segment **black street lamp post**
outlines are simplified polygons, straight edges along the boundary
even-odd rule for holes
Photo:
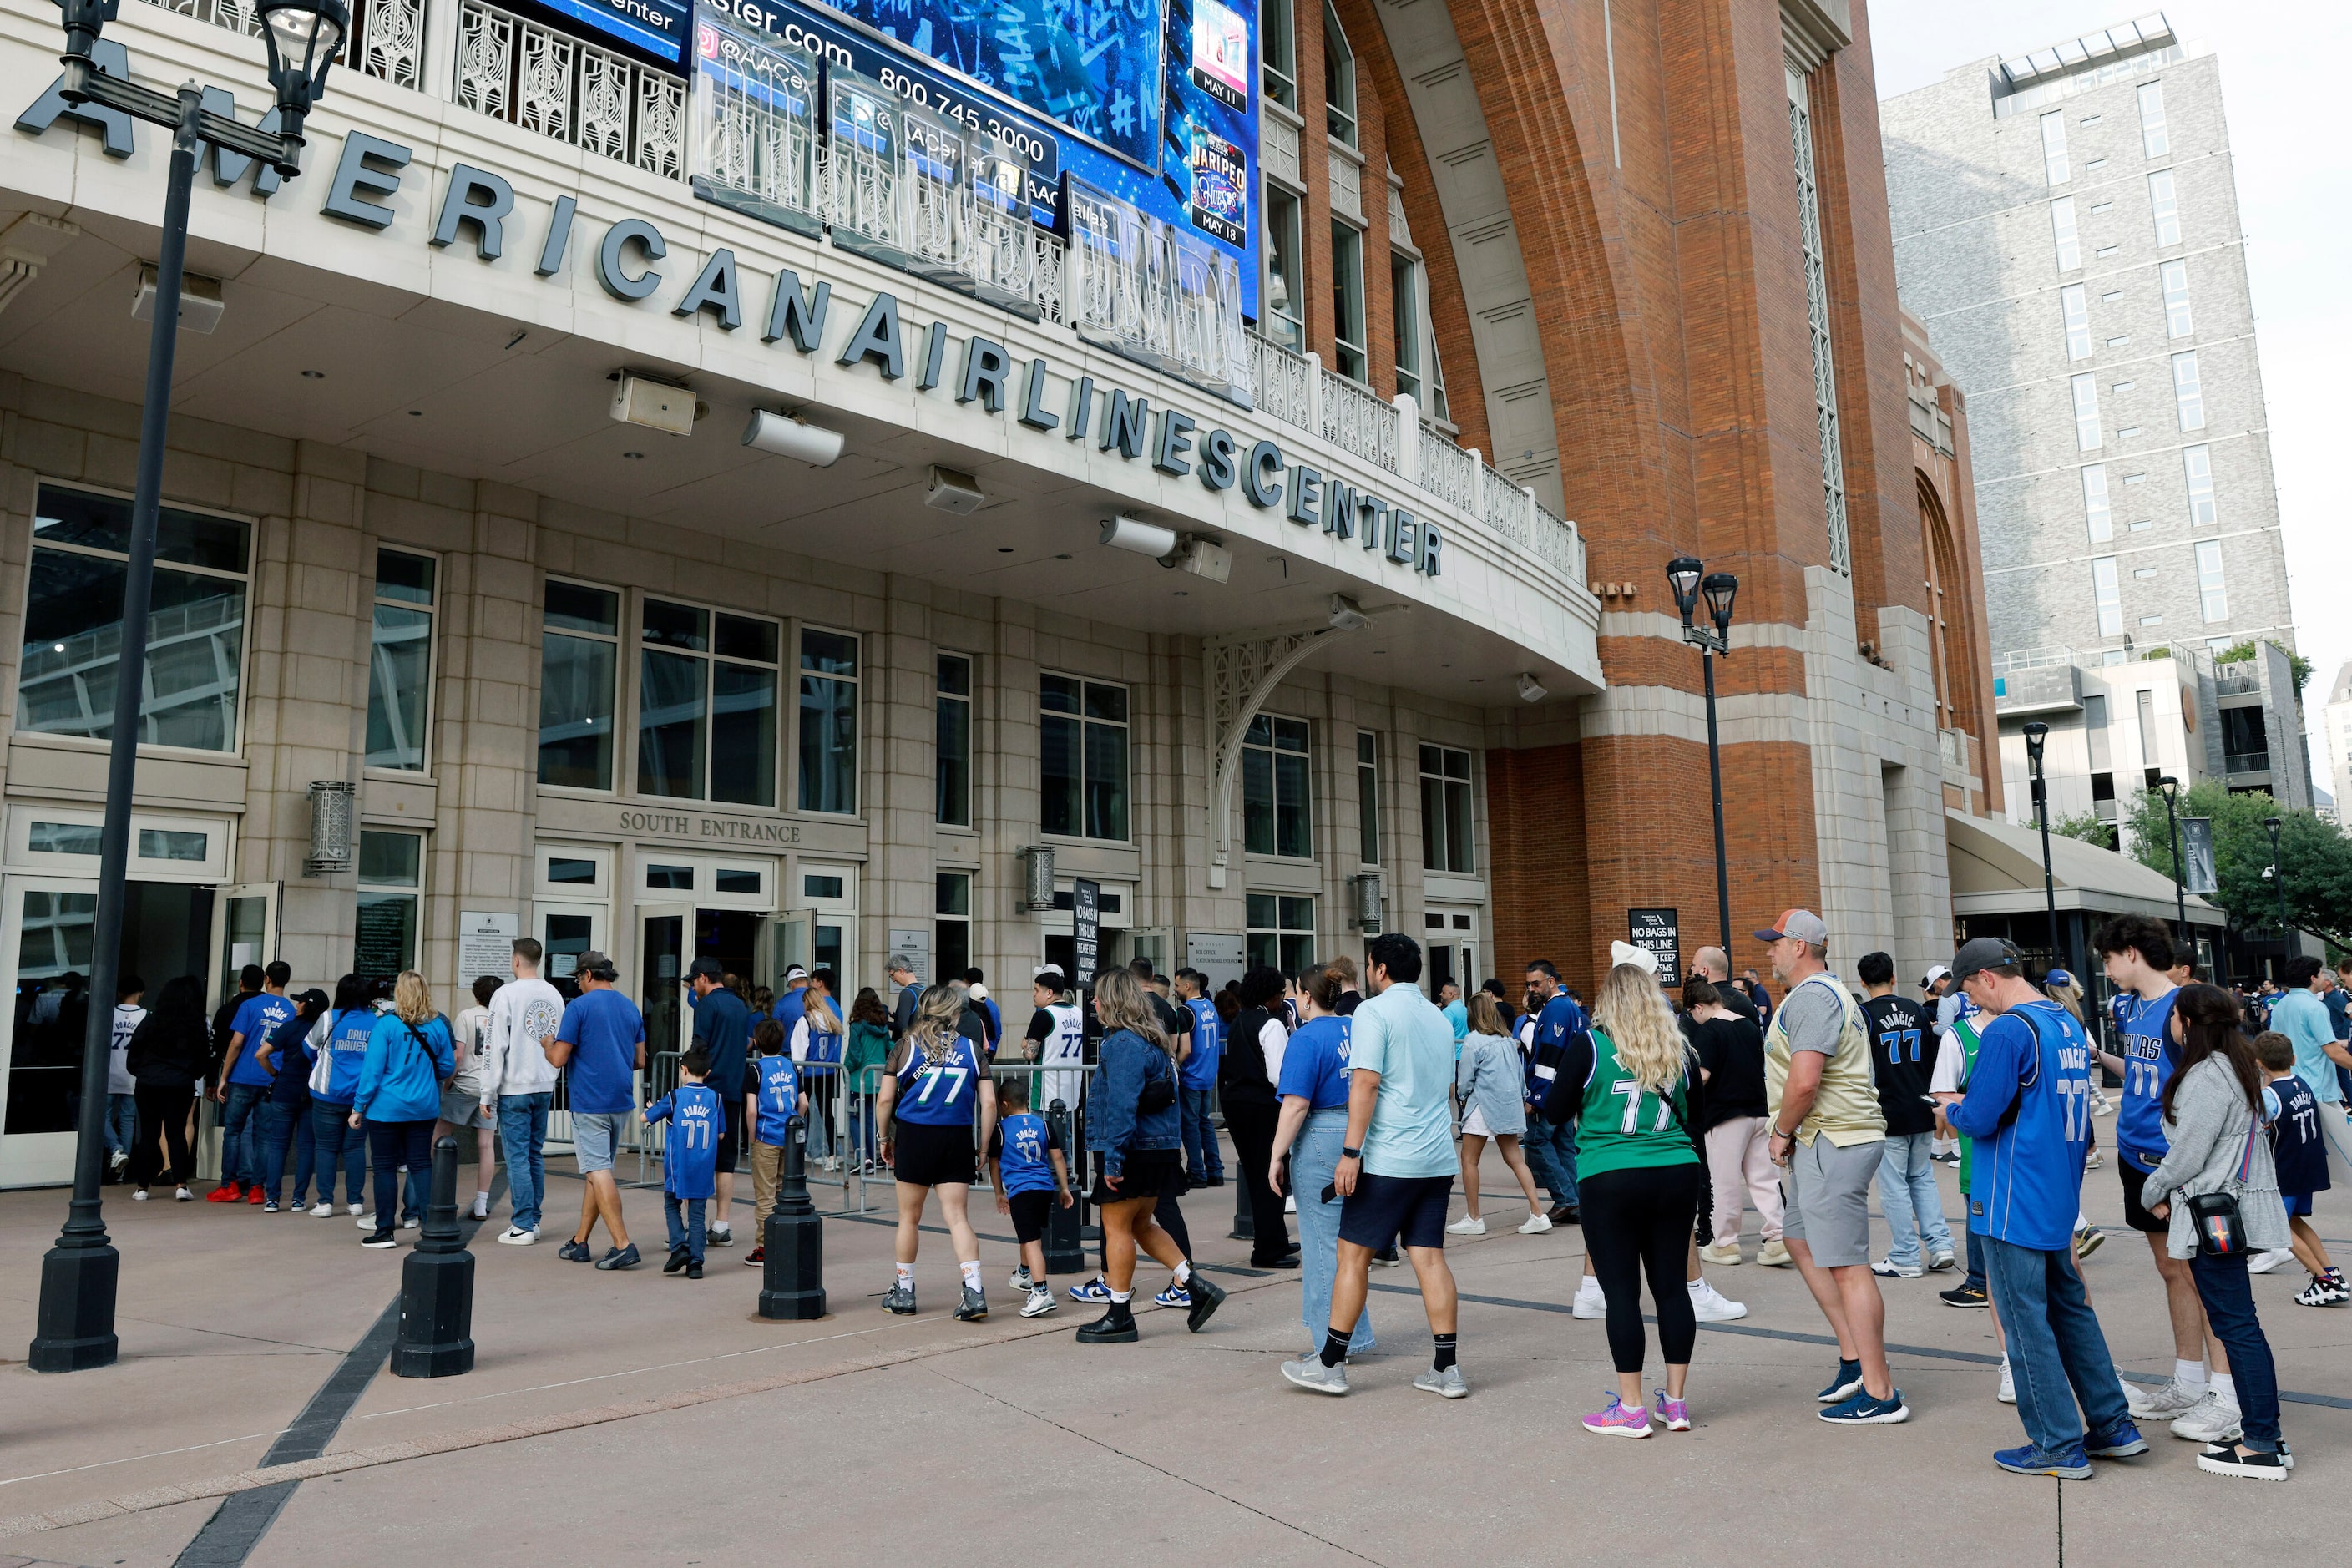
[[[2281,847],[2283,818],[2274,816],[2264,819],[2273,852],[2271,868],[2278,910],[2278,921],[2282,949],[2279,972],[2283,984],[2284,965],[2289,954],[2289,945],[2293,935],[2289,928]]]
[[[2054,892],[2054,874],[2052,858],[2043,754],[2050,726],[2044,721],[2032,721],[2023,725],[2023,734],[2031,773],[2032,795],[2039,830],[2045,884],[2045,898],[2050,944],[2053,963],[2061,957]]]
[[[99,71],[91,53],[104,24],[115,18],[118,0],[60,0],[67,42],[60,91],[68,103],[91,102],[173,131],[173,150],[156,270],[156,288],[113,701],[106,800],[92,942],[89,1018],[84,1043],[73,1193],[67,1223],[43,1262],[37,1326],[27,1363],[37,1373],[67,1372],[111,1364],[118,1351],[113,1321],[120,1258],[104,1227],[100,1195],[109,1049],[125,899],[130,830],[163,462],[193,181],[200,145],[206,142],[257,159],[289,178],[298,174],[304,119],[321,93],[328,69],[350,26],[345,0],[263,0],[259,8],[279,127],[274,133],[202,108],[202,89],[192,80],[167,95]]]
[[[1713,662],[1717,654],[1727,657],[1729,626],[1738,584],[1736,575],[1726,573],[1706,574],[1701,561],[1686,556],[1671,560],[1666,569],[1682,622],[1683,640],[1701,648],[1710,770],[1721,949],[1728,958],[1731,948],[1731,923],[1728,900],[1727,865],[1716,690]],[[1712,627],[1696,625],[1694,616],[1703,593]]]
[[[2157,784],[2167,805],[2176,891],[2177,922],[2176,935],[2184,947],[2189,947],[2189,940],[2185,911],[2185,867],[2181,859],[2177,806],[2180,785],[2179,779],[2170,775],[2161,775]]]

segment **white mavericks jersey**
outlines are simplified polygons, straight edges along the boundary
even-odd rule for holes
[[[1075,1115],[1080,1104],[1085,1077],[1083,1069],[1083,1024],[1080,1010],[1076,1005],[1053,1005],[1044,1009],[1054,1018],[1055,1033],[1040,1044],[1040,1061],[1050,1066],[1077,1069],[1044,1072],[1037,1075],[1040,1081],[1033,1107],[1042,1116],[1056,1098]]]

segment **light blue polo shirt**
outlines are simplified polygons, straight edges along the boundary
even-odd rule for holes
[[[1415,984],[1393,982],[1385,991],[1362,1002],[1351,1016],[1349,1068],[1381,1075],[1373,1116],[1362,1147],[1364,1171],[1383,1176],[1410,1178],[1452,1176],[1460,1167],[1452,1135],[1451,1091],[1455,1078],[1455,1047],[1450,1024]]]

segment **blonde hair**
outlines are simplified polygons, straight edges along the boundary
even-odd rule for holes
[[[1685,1045],[1673,1013],[1649,971],[1632,963],[1619,963],[1607,972],[1597,993],[1592,1014],[1594,1026],[1608,1036],[1624,1069],[1633,1077],[1643,1091],[1662,1095],[1685,1071]]]
[[[436,1015],[427,983],[419,972],[407,970],[400,973],[395,981],[393,998],[394,1013],[407,1024],[421,1026],[432,1020]]]
[[[893,1068],[902,1068],[918,1049],[928,1062],[935,1062],[947,1056],[961,1035],[961,1016],[965,1005],[965,994],[948,984],[937,984],[922,992],[918,1009],[906,1038],[896,1054]]]
[[[1156,1013],[1146,999],[1142,984],[1124,967],[1106,970],[1097,974],[1093,986],[1097,1013],[1105,1035],[1119,1029],[1130,1030],[1172,1058],[1175,1049],[1160,1026]]]
[[[2064,1007],[2080,1023],[2085,1021],[2082,1005],[2082,993],[2079,987],[2072,985],[2050,985],[2045,987],[2047,994]]]
[[[1501,1016],[1499,1005],[1491,994],[1482,989],[1472,995],[1467,1007],[1467,1023],[1470,1032],[1507,1037],[1508,1031]]]

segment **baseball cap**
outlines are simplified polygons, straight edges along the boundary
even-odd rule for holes
[[[700,976],[717,982],[723,981],[725,974],[724,966],[717,959],[708,956],[701,956],[693,961],[688,969],[689,977]]]
[[[2070,971],[2061,968],[2053,968],[2044,976],[2044,985],[2054,987],[2063,986],[2072,986],[2076,983]]]
[[[1631,964],[1643,969],[1654,976],[1657,973],[1657,958],[1651,950],[1621,941],[1612,941],[1611,953],[1612,965]]]
[[[1936,964],[1930,966],[1923,978],[1922,986],[1930,985],[1951,973],[1948,965]]]
[[[2020,964],[2021,956],[2017,949],[2003,939],[1979,936],[1966,942],[1958,950],[1952,966],[1952,973],[1956,984],[1962,984],[1984,969]]]
[[[1824,947],[1829,940],[1826,925],[1817,914],[1807,910],[1793,909],[1783,912],[1777,923],[1777,929],[1757,930],[1752,933],[1757,940],[1769,942],[1785,939],[1791,939]]]
[[[1039,982],[1050,982],[1058,987],[1066,984],[1066,978],[1058,965],[1049,963],[1033,967],[1033,979]]]
[[[797,963],[787,967],[782,979],[788,984],[796,980],[807,980],[809,973],[805,967]]]
[[[617,968],[610,957],[599,951],[590,950],[581,953],[577,965],[578,972],[601,980],[612,981],[617,977]]]
[[[317,987],[311,987],[298,994],[292,998],[300,1005],[307,1005],[321,1011],[330,1006],[330,999],[326,992]]]

